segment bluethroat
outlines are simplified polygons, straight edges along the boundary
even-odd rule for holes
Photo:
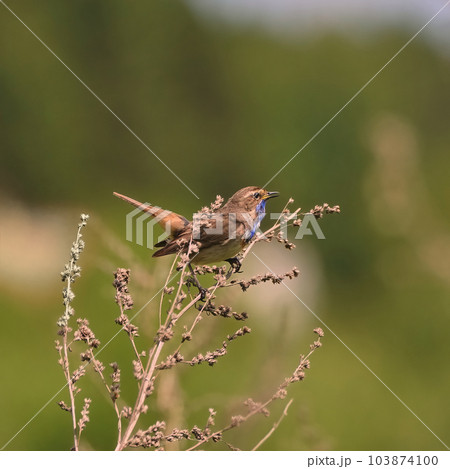
[[[189,268],[193,271],[191,264],[207,264],[225,261],[230,263],[232,270],[239,271],[241,264],[237,256],[251,241],[255,235],[265,214],[265,207],[268,199],[278,196],[278,192],[271,192],[256,186],[250,186],[239,190],[220,208],[207,215],[205,223],[188,220],[181,215],[149,204],[144,204],[126,196],[114,192],[113,194],[154,217],[158,223],[168,234],[167,238],[154,246],[162,248],[153,253],[153,257],[159,257],[180,252],[187,252],[190,241],[194,240],[198,250],[190,255]],[[197,286],[203,293],[203,289],[196,280]]]

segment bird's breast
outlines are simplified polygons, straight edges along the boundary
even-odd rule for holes
[[[234,257],[242,250],[246,243],[241,239],[227,239],[220,243],[213,244],[209,246],[205,247],[200,246],[199,253],[191,260],[195,264],[207,264],[221,262],[227,259]]]

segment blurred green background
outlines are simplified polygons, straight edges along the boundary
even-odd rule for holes
[[[50,404],[5,448],[13,450],[63,450],[71,447],[70,417],[55,404],[67,394],[53,395],[65,384],[53,344],[62,310],[59,274],[68,258],[80,212],[92,215],[85,233],[87,246],[80,262],[84,273],[75,285],[77,315],[88,318],[103,344],[117,332],[112,272],[118,266],[132,268],[131,290],[138,310],[162,285],[170,260],[150,260],[149,250],[125,241],[125,217],[130,208],[112,196],[113,190],[189,215],[221,194],[226,198],[244,185],[264,185],[445,2],[432,2],[425,8],[391,17],[388,3],[380,2],[383,13],[352,18],[351,2],[342,2],[341,22],[301,15],[308,2],[297,2],[295,15],[289,15],[289,2],[283,2],[288,23],[277,13],[277,2],[265,0],[263,12],[232,1],[228,13],[204,2],[39,1],[10,1],[8,5],[199,197],[199,201],[51,55],[4,6],[0,4],[0,185],[0,275],[2,402],[1,447],[50,399]],[[287,284],[315,313],[445,444],[450,444],[449,396],[450,212],[449,160],[450,56],[438,34],[450,13],[445,10],[435,22],[391,63],[268,187],[283,194],[269,205],[277,212],[290,196],[307,211],[317,203],[341,204],[342,214],[320,221],[327,240],[305,237],[291,253],[277,243],[257,245],[256,252],[276,273],[297,265],[302,275]],[[164,417],[170,426],[205,425],[209,407],[215,407],[219,426],[244,409],[240,403],[250,396],[256,400],[266,399],[295,367],[300,353],[307,352],[314,326],[325,328],[324,347],[315,353],[306,380],[289,388],[294,400],[286,419],[261,449],[286,450],[442,450],[446,447],[409,411],[284,287],[263,285],[245,293],[220,293],[218,302],[231,302],[238,311],[247,310],[252,334],[230,345],[229,352],[215,367],[180,368],[166,372],[150,405],[148,424]],[[96,377],[91,372],[79,384],[93,402],[83,445],[84,449],[112,449],[115,441],[115,414]],[[106,364],[116,360],[123,370],[123,399],[131,405],[136,391],[131,368],[132,354],[126,336],[119,335],[98,357]],[[270,428],[283,409],[278,402],[268,420],[258,415],[252,423],[229,434],[228,441],[244,450],[252,447]],[[192,354],[219,347],[224,337],[243,324],[208,317],[200,326],[203,331]],[[152,303],[138,316],[141,349],[153,339],[156,308]],[[248,260],[243,277],[267,270],[255,260]],[[325,11],[329,2],[321,0],[318,7]]]

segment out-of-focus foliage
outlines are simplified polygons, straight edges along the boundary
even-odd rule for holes
[[[116,331],[111,271],[129,257],[141,306],[152,296],[164,278],[165,260],[149,260],[149,251],[138,246],[114,244],[114,236],[124,239],[126,207],[110,195],[114,190],[188,215],[220,194],[226,197],[242,186],[266,183],[416,31],[389,29],[360,40],[328,31],[310,37],[280,39],[258,28],[237,29],[198,18],[183,2],[28,1],[10,4],[19,17],[201,198],[197,199],[0,4],[0,165],[0,284],[2,319],[2,446],[64,384],[53,346],[57,318],[61,315],[59,273],[65,261],[80,210],[90,214],[83,275],[74,288],[78,296],[73,303],[78,314],[89,318],[98,338],[105,343]],[[303,274],[289,287],[446,443],[450,442],[450,428],[446,412],[450,383],[448,370],[449,288],[450,133],[448,129],[450,104],[449,59],[418,38],[269,184],[307,210],[321,202],[341,205],[342,215],[322,221],[326,240],[304,239],[291,257],[276,244],[265,246],[259,253],[275,270],[296,263]],[[280,428],[265,445],[264,449],[437,450],[445,448],[325,327],[324,347],[314,357],[308,378],[292,392],[295,400]],[[220,419],[230,415],[247,396],[266,398],[291,371],[319,322],[287,291],[274,295],[264,289],[235,299],[235,304],[249,313],[253,334],[238,344],[217,367],[188,369],[163,384],[179,403],[172,422],[191,424],[206,420],[208,407],[216,408]],[[67,449],[70,445],[70,424],[53,400],[7,448],[11,449]],[[115,429],[113,412],[93,379],[85,391],[94,397],[86,437],[93,449],[111,449]],[[231,442],[244,449],[254,445],[273,424],[262,418],[247,431],[236,432]],[[125,339],[118,338],[104,352],[102,360],[129,363],[133,358]],[[219,344],[231,325],[213,327],[216,340],[204,339],[205,350]],[[161,390],[157,409],[150,409],[149,423],[160,417],[166,401]],[[151,341],[151,305],[140,317],[141,330],[148,326]],[[245,275],[266,269],[256,263],[245,267]],[[131,370],[128,377],[128,400],[135,396]],[[273,202],[273,209],[280,210],[283,200]]]

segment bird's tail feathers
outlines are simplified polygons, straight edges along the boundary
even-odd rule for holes
[[[162,228],[173,236],[175,236],[181,231],[182,231],[189,222],[186,218],[173,212],[161,208],[156,206],[153,206],[147,203],[143,203],[124,195],[114,192],[113,193],[115,196],[123,200],[136,207],[142,211],[150,214],[151,216],[159,218],[157,221]]]

